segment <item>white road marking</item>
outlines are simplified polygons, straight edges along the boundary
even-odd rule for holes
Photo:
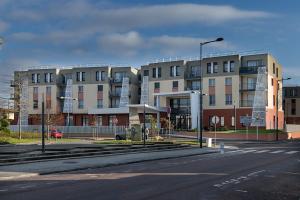
[[[285,174],[300,175],[300,173],[292,172],[285,172]]]
[[[260,150],[262,151],[253,152],[256,153],[263,153],[271,151],[269,150]]]
[[[236,190],[234,191],[246,193],[249,191],[241,190]]]
[[[247,151],[243,151],[243,153],[248,153],[258,151],[256,150],[245,150]]]
[[[285,151],[283,150],[276,150],[278,151],[268,152],[274,154],[280,153]]]
[[[286,152],[286,154],[294,154],[300,151],[288,151],[290,152]]]
[[[0,192],[5,192],[9,190],[6,189],[1,189]]]

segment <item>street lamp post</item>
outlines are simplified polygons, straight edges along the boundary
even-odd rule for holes
[[[210,43],[223,41],[224,39],[220,37],[215,40],[203,42],[200,43],[200,76],[200,117],[197,119],[199,120],[198,124],[200,125],[198,129],[198,132],[200,127],[200,148],[202,148],[203,134],[203,77],[202,60],[202,50],[203,46]]]
[[[70,126],[70,118],[69,120],[70,116],[70,109],[68,109],[67,116],[67,126]],[[68,97],[61,96],[60,99],[66,99],[75,101],[79,99],[76,98]]]
[[[277,80],[277,85],[276,100],[276,141],[280,140],[279,139],[279,135],[278,122],[278,104],[279,106],[278,101],[279,97],[278,99],[279,86],[279,82],[282,82],[282,86],[283,86],[283,82],[286,80],[290,80],[291,78],[289,77],[287,78],[283,78],[279,80]]]

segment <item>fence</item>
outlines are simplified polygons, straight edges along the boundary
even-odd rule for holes
[[[64,135],[64,137],[115,137],[115,134],[125,134],[127,129],[127,127],[123,126],[50,126],[49,129],[51,130],[55,129],[61,131]],[[25,126],[21,126],[21,128],[22,132],[26,132],[41,133],[42,131],[42,126],[40,125],[23,125]],[[11,125],[9,128],[11,131],[18,132],[20,126],[16,125]],[[45,128],[47,132],[47,125]]]

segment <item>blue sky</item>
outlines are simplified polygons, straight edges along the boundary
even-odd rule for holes
[[[0,0],[0,36],[5,37],[5,44],[0,51],[0,77],[3,83],[7,81],[14,70],[22,66],[92,64],[106,64],[138,67],[142,64],[156,60],[182,58],[188,59],[197,57],[199,53],[199,42],[218,37],[224,37],[225,41],[221,43],[215,43],[205,48],[206,54],[215,53],[257,51],[267,51],[274,55],[284,68],[284,74],[293,78],[289,84],[300,84],[300,72],[298,63],[300,40],[300,15],[299,11],[300,1],[259,0],[239,1],[222,0],[196,1],[163,1],[154,0],[150,1],[134,0],[130,1],[122,0],[105,1],[85,0]],[[0,93],[7,89],[3,86]]]

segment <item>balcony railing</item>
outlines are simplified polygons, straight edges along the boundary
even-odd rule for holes
[[[250,66],[246,66],[244,67],[240,67],[239,71],[241,75],[242,74],[257,74],[258,72],[258,68],[262,66],[254,66],[248,67]]]
[[[201,71],[200,70],[198,71],[192,71],[186,74],[185,77],[187,79],[197,79],[201,77]]]
[[[123,78],[129,78],[127,77],[113,77],[111,81],[111,83],[122,83],[123,82]],[[131,82],[130,77],[129,79],[129,85]]]
[[[256,83],[248,83],[246,84],[242,84],[240,90],[243,91],[255,91],[256,87]]]
[[[110,94],[111,97],[120,97],[121,95],[121,91],[111,91]]]
[[[240,107],[252,107],[253,105],[253,100],[241,100],[240,103]]]

